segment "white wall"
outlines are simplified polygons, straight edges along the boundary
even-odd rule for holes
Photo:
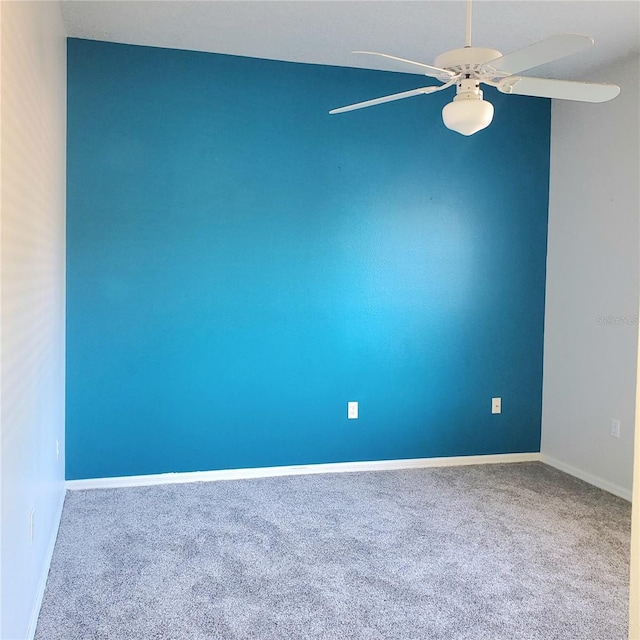
[[[551,165],[543,388],[542,450],[543,460],[630,500],[632,486],[636,367],[638,337],[639,257],[640,154],[639,115],[639,60],[637,56],[592,74],[594,80],[619,84],[622,92],[614,101],[597,105],[555,101],[552,105]],[[621,420],[620,440],[610,436],[612,418]]]
[[[4,640],[25,639],[33,633],[61,510],[64,493],[64,362],[66,71],[66,45],[59,2],[1,2],[2,193],[1,199],[1,440],[1,608],[0,637]],[[29,543],[29,514],[34,509],[33,541]],[[56,460],[56,438],[60,445],[60,460]]]

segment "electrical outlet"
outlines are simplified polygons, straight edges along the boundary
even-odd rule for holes
[[[348,402],[348,419],[358,419],[358,402],[353,401],[349,401],[351,402]]]
[[[34,535],[34,526],[35,510],[31,509],[29,516],[29,523],[28,536],[29,544],[32,544]]]
[[[59,461],[59,441],[60,440],[56,439],[56,461]]]
[[[492,414],[500,414],[501,412],[501,398],[499,397],[495,397],[493,398],[492,399]]]
[[[614,419],[612,419],[611,424],[611,436],[616,438],[620,438],[620,424],[621,426],[620,420]]]

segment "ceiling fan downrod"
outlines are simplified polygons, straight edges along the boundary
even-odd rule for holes
[[[466,7],[466,28],[465,47],[468,48],[472,46],[471,34],[472,14],[472,0],[467,0]]]

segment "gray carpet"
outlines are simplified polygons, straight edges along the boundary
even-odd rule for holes
[[[35,640],[219,640],[298,640],[517,640],[623,640],[627,637],[630,504],[537,462],[521,464],[319,475],[75,492],[68,492]]]

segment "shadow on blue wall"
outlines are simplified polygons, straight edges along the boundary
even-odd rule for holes
[[[423,85],[421,76],[300,64],[78,40],[68,41],[68,220],[67,479],[309,463],[537,451],[540,443],[543,331],[550,125],[550,101],[485,92],[497,111],[492,126],[469,139],[447,130],[439,114],[454,90],[329,117],[329,108]],[[346,420],[348,400],[360,401],[360,420]],[[491,396],[503,397],[503,414],[490,415]]]

